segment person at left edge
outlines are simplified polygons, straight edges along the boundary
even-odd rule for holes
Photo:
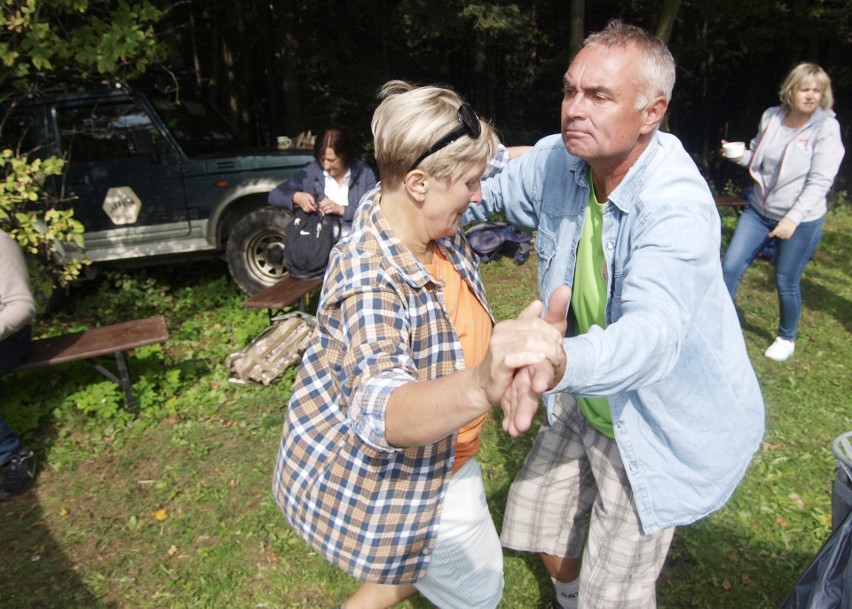
[[[441,609],[493,609],[499,603],[503,590],[502,549],[486,503],[481,473],[475,457],[479,447],[479,433],[491,409],[501,404],[518,368],[534,365],[542,383],[533,388],[532,407],[562,372],[562,334],[540,316],[541,302],[532,303],[518,319],[493,323],[476,263],[460,225],[464,210],[480,201],[480,179],[498,143],[493,130],[455,93],[442,87],[418,87],[395,81],[385,84],[372,123],[381,182],[360,204],[351,235],[333,248],[318,307],[316,337],[305,353],[292,391],[272,486],[277,502],[296,533],[328,560],[364,583],[342,604],[343,609],[377,609],[389,607],[418,592]]]
[[[0,230],[0,377],[13,371],[28,351],[31,339],[31,323],[36,313],[36,304],[32,294],[28,272],[23,253],[17,242],[4,232]],[[2,478],[0,485],[0,500],[10,499],[26,491],[33,483],[37,465],[36,458],[32,450],[22,443],[18,435],[0,417],[0,474]]]
[[[310,214],[320,211],[324,214],[342,216],[341,235],[348,234],[360,199],[377,184],[375,173],[368,165],[356,157],[355,150],[345,132],[336,128],[328,128],[316,141],[314,149],[315,160],[270,192],[268,196],[268,204],[293,211],[295,205]]]

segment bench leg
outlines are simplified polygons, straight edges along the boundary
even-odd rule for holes
[[[117,352],[114,354],[118,375],[117,376],[100,364],[90,361],[90,364],[100,373],[105,377],[119,385],[124,392],[126,408],[130,412],[135,415],[138,413],[135,397],[132,392],[132,384],[125,356],[123,352]]]
[[[270,324],[277,317],[286,313],[286,308],[276,309],[268,308],[267,311]],[[306,296],[302,295],[297,302],[296,306],[296,310],[303,313],[306,312],[306,305],[307,301]]]

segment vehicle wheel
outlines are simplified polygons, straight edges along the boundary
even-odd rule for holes
[[[291,218],[290,214],[282,210],[270,207],[266,207],[257,210],[241,218],[234,227],[228,238],[226,252],[230,274],[243,291],[251,295],[275,283],[287,274],[284,258],[284,249],[285,229]]]

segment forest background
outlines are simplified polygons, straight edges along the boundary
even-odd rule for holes
[[[681,138],[715,188],[722,190],[730,180],[736,187],[746,184],[745,172],[718,157],[719,139],[748,140],[755,134],[762,110],[778,102],[778,89],[786,73],[799,61],[813,61],[825,67],[834,82],[836,110],[848,146],[852,115],[852,3],[842,0],[601,0],[591,2],[559,0],[354,0],[347,2],[288,0],[241,0],[237,2],[178,2],[166,11],[160,27],[169,49],[168,63],[175,71],[195,73],[195,83],[219,103],[246,138],[257,144],[273,144],[276,135],[294,135],[308,128],[315,133],[331,125],[349,130],[365,150],[370,143],[369,123],[381,83],[394,78],[450,85],[467,98],[480,114],[492,120],[507,144],[531,144],[543,136],[558,131],[561,78],[582,38],[616,17],[655,32],[666,39],[677,62],[677,81],[666,127]],[[848,154],[835,189],[847,189],[852,165]]]
[[[85,76],[101,85],[166,74],[165,82],[199,89],[219,104],[249,143],[270,147],[277,136],[340,125],[369,152],[369,123],[379,85],[392,78],[449,84],[464,95],[510,144],[530,143],[557,130],[562,76],[581,38],[616,16],[665,36],[679,66],[667,128],[681,138],[717,191],[734,190],[747,179],[743,171],[717,158],[719,139],[750,139],[764,108],[776,104],[779,82],[797,61],[821,63],[833,78],[838,115],[848,149],[852,122],[852,4],[846,0],[598,0],[544,0],[465,2],[459,0],[235,1],[4,0],[0,5],[0,102],[51,90],[82,87]],[[62,311],[39,322],[39,333],[59,333],[156,313],[167,314],[171,336],[167,347],[143,347],[134,358],[142,414],[135,420],[123,409],[120,390],[81,363],[2,378],[3,416],[33,443],[44,464],[34,491],[5,506],[0,516],[0,545],[7,560],[0,576],[3,609],[43,608],[331,606],[357,585],[304,547],[284,524],[268,490],[270,469],[293,376],[266,390],[229,384],[224,356],[242,347],[269,323],[264,312],[246,313],[243,295],[219,263],[106,276],[102,282],[75,290]],[[849,429],[850,227],[849,154],[838,177],[825,237],[806,278],[805,337],[794,361],[781,367],[761,356],[777,306],[770,266],[759,262],[743,286],[744,334],[768,402],[768,432],[746,480],[724,510],[678,533],[660,584],[661,608],[776,607],[828,535],[833,456],[827,446],[838,433]],[[490,420],[482,457],[497,521],[510,482],[529,446],[529,435],[509,446]],[[536,265],[504,263],[483,268],[496,318],[512,317],[529,297]],[[506,607],[534,607],[549,599],[553,589],[536,558],[508,556]],[[37,181],[19,180],[0,192],[0,214],[37,194]],[[15,176],[43,176],[47,167],[36,160],[29,166],[10,165]],[[737,216],[723,209],[723,234],[729,237]],[[421,598],[408,606],[426,607]]]
[[[350,0],[238,0],[229,3],[188,0],[2,0],[0,18],[0,135],[8,108],[23,98],[51,92],[112,86],[190,90],[212,100],[227,115],[246,144],[269,148],[281,135],[293,137],[308,130],[316,134],[333,125],[348,131],[370,161],[369,124],[380,85],[391,79],[446,84],[464,95],[485,119],[491,120],[507,145],[530,144],[558,129],[562,74],[585,36],[615,18],[644,27],[666,40],[677,62],[677,82],[664,128],[679,136],[716,193],[739,195],[748,182],[748,174],[718,155],[720,139],[747,140],[754,135],[762,110],[778,103],[778,86],[791,67],[804,60],[820,63],[833,78],[837,114],[847,143],[852,123],[852,4],[846,0],[582,0]],[[28,151],[8,151],[0,160],[6,179],[0,183],[0,222],[9,226],[23,248],[48,262],[39,291],[49,296],[51,285],[68,285],[83,269],[79,257],[56,255],[65,243],[80,247],[84,229],[66,203],[53,201],[38,187],[45,177],[63,172],[63,159],[27,155]],[[832,206],[846,200],[852,155],[847,155],[836,181]],[[42,198],[45,203],[40,209],[29,204]]]

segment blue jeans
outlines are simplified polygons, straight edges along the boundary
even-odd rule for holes
[[[31,328],[29,325],[0,342],[0,377],[14,370],[29,348],[31,336]],[[21,445],[21,441],[15,433],[0,416],[0,465],[6,464]]]
[[[775,276],[779,299],[780,318],[778,332],[779,337],[789,340],[795,340],[802,306],[800,281],[803,270],[817,248],[822,234],[824,217],[814,221],[801,223],[796,229],[790,239],[776,239],[777,251]],[[770,240],[769,234],[779,222],[765,217],[749,206],[743,213],[739,220],[733,237],[723,259],[723,272],[724,280],[733,301],[742,278],[759,253]]]

